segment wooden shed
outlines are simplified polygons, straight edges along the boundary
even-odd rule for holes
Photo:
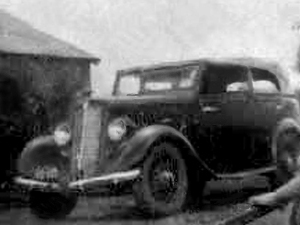
[[[5,12],[0,11],[0,116],[7,117],[14,115],[14,120],[19,120],[31,127],[35,124],[39,124],[39,131],[35,132],[34,136],[51,126],[65,119],[68,115],[70,111],[70,107],[75,100],[76,95],[81,91],[91,91],[90,78],[90,67],[92,63],[99,63],[99,59],[72,45],[35,29],[28,24],[16,18]]]

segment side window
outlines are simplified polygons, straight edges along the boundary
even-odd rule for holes
[[[239,66],[225,65],[227,66],[221,65],[211,65],[203,72],[201,85],[200,92],[203,94],[214,94],[230,92],[242,92],[250,90],[248,84],[247,68]]]
[[[268,71],[256,68],[252,68],[251,70],[253,82],[253,91],[256,93],[278,93],[280,90],[280,85],[278,80],[276,76],[270,72]]]

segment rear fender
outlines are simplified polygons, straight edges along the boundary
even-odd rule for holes
[[[271,147],[272,151],[272,155],[275,162],[276,164],[278,151],[277,144],[277,143],[279,135],[286,131],[291,130],[300,135],[300,127],[299,123],[295,120],[291,118],[285,118],[279,122],[273,132],[272,139]]]
[[[290,171],[286,166],[282,160],[280,158],[281,151],[283,151],[287,149],[282,149],[278,147],[284,143],[288,143],[289,146],[287,150],[290,149],[290,148],[294,149],[298,149],[299,145],[300,133],[300,127],[299,122],[291,118],[285,118],[277,124],[277,126],[274,131],[272,137],[272,141],[271,146],[273,159],[274,163],[277,167],[277,175],[279,180],[284,183],[285,182],[292,178],[295,174],[299,172],[300,168],[299,162],[298,160],[296,161],[297,165],[295,165],[294,170],[296,171]],[[288,139],[280,139],[280,135],[286,132],[292,132],[293,135],[296,135],[297,140],[293,139],[293,136],[289,136],[291,137],[291,139],[287,138]]]
[[[201,158],[200,158],[191,144],[184,135],[175,129],[169,126],[163,125],[153,125],[141,129],[135,133],[135,134],[129,141],[125,143],[122,149],[122,153],[114,164],[111,168],[114,170],[126,170],[131,169],[136,166],[143,162],[152,146],[162,141],[170,141],[170,142],[180,146],[180,150],[185,160],[189,160],[188,164],[193,163],[195,169],[203,171],[207,175],[211,177],[216,177],[215,173],[211,170],[209,168]]]

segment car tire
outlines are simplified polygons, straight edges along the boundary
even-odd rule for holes
[[[178,148],[171,144],[166,142],[163,142],[153,147],[144,162],[142,168],[142,174],[140,179],[134,184],[134,196],[139,208],[147,215],[156,217],[157,216],[166,216],[177,212],[183,209],[187,202],[188,198],[189,183],[187,166]]]
[[[70,170],[70,163],[68,158],[51,149],[45,149],[45,151],[30,149],[33,151],[23,152],[19,162],[19,170],[23,176],[39,181],[59,184],[61,188],[57,190],[37,188],[29,192],[29,203],[31,211],[33,214],[40,218],[47,219],[59,219],[64,217],[71,213],[71,211],[76,207],[78,196],[73,192],[68,189],[68,185],[71,179]],[[47,176],[42,172],[48,169],[46,168],[56,171],[53,176]]]
[[[30,204],[31,212],[38,217],[44,219],[60,219],[66,217],[76,206],[78,197],[75,192],[70,192],[67,186],[69,182],[68,170],[62,162],[58,159],[51,161],[54,159],[44,162],[38,164],[39,166],[43,165],[44,166],[51,166],[56,167],[59,171],[59,176],[57,179],[47,180],[40,180],[42,181],[58,183],[63,189],[55,191],[49,190],[51,191],[45,190],[34,190],[30,192]]]
[[[193,173],[193,181],[190,182],[189,193],[188,197],[187,206],[190,211],[198,211],[201,206],[202,206],[203,200],[203,195],[206,184],[208,179],[203,176],[204,175],[203,172],[199,171],[198,172],[197,174]]]
[[[289,219],[289,224],[292,225],[299,225],[300,223],[300,200],[299,198],[295,200],[292,206],[291,213]]]
[[[30,192],[30,207],[32,214],[33,214],[39,218],[44,219],[60,219],[64,218],[72,212],[72,211],[76,206],[78,198],[77,197],[74,193],[44,192],[35,190]]]
[[[273,139],[272,148],[272,152],[277,168],[275,174],[272,178],[272,184],[274,189],[285,183],[292,178],[297,171],[300,171],[300,127],[297,122],[290,119],[285,119],[287,120],[282,121],[278,127],[276,131]]]

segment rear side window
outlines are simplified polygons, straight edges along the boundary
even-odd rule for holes
[[[200,92],[203,94],[214,94],[230,92],[243,92],[249,90],[247,72],[248,72],[247,68],[239,66],[225,65],[209,65],[203,73],[202,78],[202,83]]]
[[[280,92],[280,85],[278,80],[276,76],[272,73],[268,71],[256,68],[252,68],[251,70],[253,82],[253,91],[256,93],[276,93]]]

